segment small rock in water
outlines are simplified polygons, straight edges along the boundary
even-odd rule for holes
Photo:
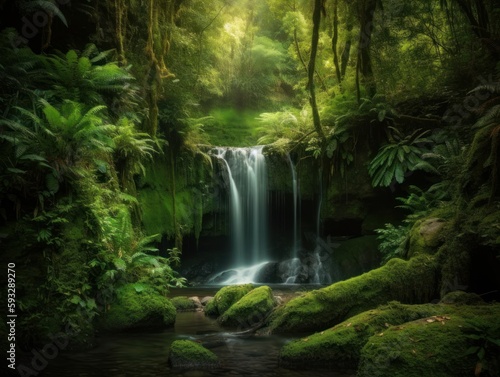
[[[205,305],[212,300],[213,300],[214,297],[212,296],[207,296],[203,297],[200,301],[203,306],[207,306]]]

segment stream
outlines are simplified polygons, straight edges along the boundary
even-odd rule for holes
[[[336,372],[332,370],[291,370],[282,368],[277,364],[280,348],[295,337],[278,335],[264,336],[236,337],[219,326],[216,320],[206,317],[203,312],[178,312],[174,328],[156,331],[151,330],[102,335],[98,338],[97,347],[87,351],[75,352],[63,352],[50,362],[40,375],[58,377],[133,377],[183,376],[190,377],[219,376],[250,376],[269,377],[273,376],[308,377],[316,376],[355,377],[355,372]],[[211,370],[187,370],[171,369],[167,363],[169,347],[174,340],[183,339],[202,339],[207,336],[222,341],[210,348],[219,357],[222,367]],[[201,297],[214,294],[219,289],[174,289],[169,296],[188,295],[197,295]]]

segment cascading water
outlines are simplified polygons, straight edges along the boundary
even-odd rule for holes
[[[293,200],[293,204],[294,208],[293,213],[294,218],[293,225],[293,237],[292,254],[292,258],[298,258],[299,238],[299,233],[300,233],[298,221],[298,206],[299,202],[298,197],[298,184],[296,170],[295,166],[289,154],[288,159],[291,171],[292,178]]]
[[[320,219],[323,196],[322,190],[321,173],[319,177],[320,189],[316,221],[316,232],[317,240],[315,250],[305,255],[299,252],[301,245],[300,200],[300,192],[296,169],[290,156],[288,156],[288,163],[290,168],[293,194],[293,241],[290,259],[269,262],[271,258],[268,254],[268,189],[267,166],[262,146],[247,148],[214,148],[213,155],[220,160],[226,175],[226,181],[229,188],[229,218],[231,226],[230,230],[232,252],[231,268],[212,275],[208,282],[226,285],[248,283],[262,282],[262,279],[270,278],[273,282],[289,284],[300,283],[311,283],[320,284],[329,283],[331,279],[323,264],[320,234]]]
[[[262,152],[263,146],[248,148],[216,148],[216,157],[222,160],[227,170],[229,180],[230,196],[230,214],[232,245],[234,258],[233,263],[236,276],[241,276],[240,280],[232,277],[222,283],[232,284],[242,282],[248,282],[251,274],[240,272],[248,269],[252,270],[251,266],[260,265],[268,259],[267,250],[267,210],[268,206],[267,179],[267,169],[265,157]]]
[[[312,257],[311,266],[313,273],[312,279],[312,283],[317,284],[327,284],[331,283],[331,278],[323,265],[321,254],[322,246],[321,247],[320,228],[321,210],[322,206],[323,196],[323,189],[322,172],[320,169],[319,174],[319,196],[317,213],[316,222],[316,245],[314,253]]]

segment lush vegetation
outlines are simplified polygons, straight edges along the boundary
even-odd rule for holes
[[[151,317],[139,307],[140,297],[149,296],[155,318],[164,324],[173,324],[174,308],[165,298],[170,287],[187,284],[178,272],[184,238],[201,236],[205,214],[219,210],[212,185],[214,164],[207,152],[210,146],[268,144],[270,153],[293,157],[300,169],[320,172],[325,195],[323,214],[331,214],[341,198],[344,205],[362,189],[373,195],[395,197],[407,218],[377,228],[384,266],[341,288],[363,292],[366,306],[346,303],[341,293],[336,298],[346,310],[334,319],[340,321],[392,299],[421,303],[462,286],[474,287],[478,278],[471,273],[471,261],[481,253],[500,259],[500,40],[499,5],[493,0],[392,1],[360,0],[238,0],[71,1],[71,5],[54,0],[0,2],[0,241],[3,263],[14,262],[23,275],[19,281],[17,306],[23,331],[19,345],[27,349],[63,328],[70,328],[83,345],[90,344],[95,328],[141,327]],[[280,308],[272,316],[272,328],[318,329],[326,323],[333,326],[329,303],[324,303],[328,288],[291,303],[289,313]],[[254,288],[249,286],[220,292],[205,311],[218,317]],[[275,303],[268,292],[262,300],[266,314]],[[367,348],[360,354],[363,361],[372,357],[373,350]],[[318,195],[305,184],[303,197]],[[318,316],[308,324],[302,320],[313,311]],[[135,310],[132,324],[123,305]],[[395,298],[377,290],[379,286],[390,289]],[[415,265],[428,277],[424,285]],[[29,21],[42,13],[45,22]]]

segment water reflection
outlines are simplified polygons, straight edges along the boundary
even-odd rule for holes
[[[336,373],[331,370],[325,371],[288,370],[278,367],[278,357],[280,348],[291,339],[279,336],[256,336],[244,338],[233,336],[220,328],[215,320],[206,317],[200,312],[178,313],[175,328],[159,332],[141,332],[117,334],[104,336],[100,339],[98,347],[85,352],[72,353],[68,352],[61,354],[51,362],[42,375],[44,376],[65,377],[71,376],[78,377],[138,377],[179,376],[194,377],[217,376],[248,376],[271,377],[277,376],[298,377],[327,376],[350,377],[354,373]],[[223,367],[213,370],[174,370],[169,367],[167,361],[169,345],[176,339],[201,339],[219,356]]]

